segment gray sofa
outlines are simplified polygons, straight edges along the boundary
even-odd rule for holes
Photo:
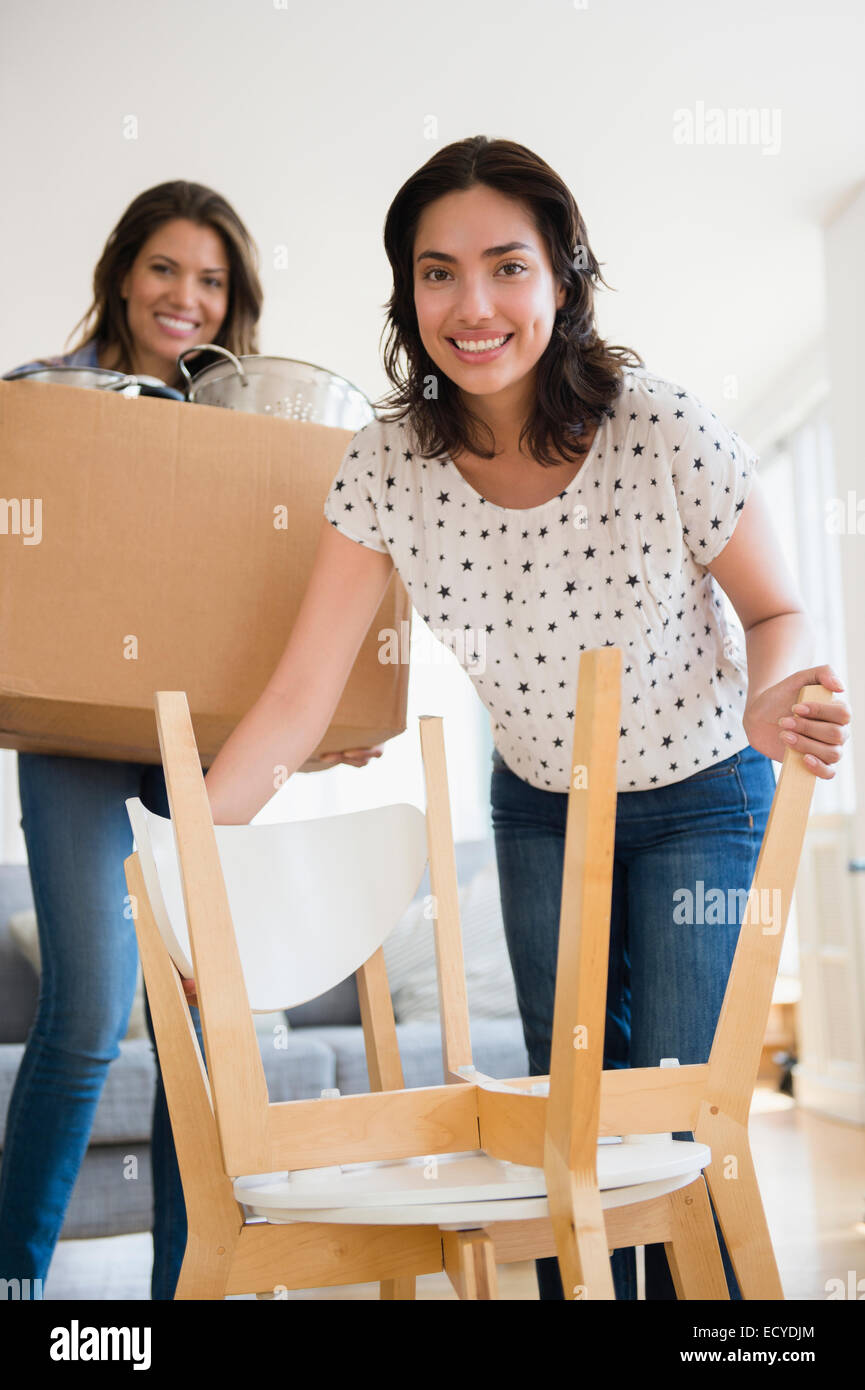
[[[119,1056],[111,1065],[95,1118],[90,1145],[71,1199],[62,1233],[64,1237],[93,1237],[149,1230],[153,1213],[149,1145],[155,1077],[153,1053],[149,1039],[123,1041]],[[336,1087],[344,1094],[369,1090],[356,988],[352,977],[318,999],[290,1011],[287,1046],[274,1046],[271,1019],[258,1032],[270,1097],[273,1101],[318,1097],[323,1089]],[[0,1137],[4,1134],[9,1101],[36,1004],[39,977],[9,936],[8,921],[13,913],[33,907],[28,867],[0,864]],[[473,1061],[480,1070],[499,1077],[525,1075],[529,1067],[519,1018],[475,1018],[472,1023]],[[441,1046],[438,1023],[423,1021],[400,1022],[397,1014],[397,1031],[407,1087],[442,1084]],[[495,860],[492,840],[464,842],[456,846],[457,873],[461,889]],[[415,897],[417,901],[430,892],[428,869]]]

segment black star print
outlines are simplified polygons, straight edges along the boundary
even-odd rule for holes
[[[458,631],[486,636],[486,668],[468,671],[491,714],[497,741],[517,774],[544,789],[566,791],[570,783],[569,741],[580,652],[617,644],[626,655],[621,704],[636,713],[651,704],[655,724],[642,723],[636,739],[620,726],[619,790],[654,788],[718,760],[720,747],[745,746],[741,720],[745,692],[726,676],[722,652],[725,631],[716,590],[705,583],[706,567],[730,538],[741,510],[754,461],[742,444],[695,398],[641,368],[625,371],[621,408],[608,410],[592,456],[568,486],[540,506],[511,510],[491,503],[468,485],[447,457],[425,458],[414,445],[409,420],[372,423],[356,434],[325,502],[326,520],[360,544],[389,552],[401,579],[427,624],[430,595],[451,599]],[[547,665],[549,688],[533,691],[528,675]],[[663,764],[659,754],[678,741],[688,756]],[[573,527],[574,507],[588,500],[580,529]],[[579,586],[592,602],[572,606]],[[517,510],[525,512],[512,531],[508,523]],[[458,645],[461,650],[479,657],[470,641]],[[433,473],[442,480],[438,493],[430,484]],[[567,546],[575,528],[585,537]],[[446,632],[441,640],[458,650]]]

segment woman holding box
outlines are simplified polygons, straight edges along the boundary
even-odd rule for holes
[[[646,1066],[673,1055],[683,1064],[706,1062],[738,936],[739,921],[711,927],[680,924],[674,915],[676,890],[702,879],[724,889],[749,888],[775,786],[772,765],[792,743],[816,777],[831,778],[848,734],[849,710],[841,700],[815,711],[792,704],[801,685],[844,689],[829,666],[809,667],[812,633],[773,532],[751,450],[690,392],[647,370],[639,357],[601,341],[594,324],[594,287],[602,278],[573,196],[553,170],[523,145],[477,137],[442,148],[400,189],[386,217],[385,244],[394,277],[385,354],[391,412],[355,435],[327,497],[315,568],[284,654],[260,698],[224,745],[205,778],[215,823],[247,823],[271,796],[274,765],[297,769],[315,747],[395,566],[420,614],[437,629],[485,631],[486,661],[464,663],[493,720],[492,810],[504,921],[532,1075],[549,1071],[572,726],[579,651],[615,643],[624,655],[605,1067]],[[662,1245],[647,1248],[647,1298],[674,1297]],[[634,1251],[620,1250],[612,1258],[617,1297],[636,1297]],[[537,1262],[542,1299],[563,1297],[555,1259]],[[746,655],[725,622],[718,585],[727,592],[746,630]],[[740,1296],[724,1249],[730,1293]]]
[[[9,1106],[0,1174],[0,1278],[44,1280],[83,1158],[108,1068],[127,1029],[137,975],[137,946],[127,902],[123,865],[133,846],[124,800],[138,796],[155,813],[170,814],[162,767],[138,763],[22,753],[18,757],[20,802],[37,918],[42,965],[39,1002]],[[52,364],[105,367],[153,376],[180,388],[176,355],[195,342],[215,342],[239,355],[254,352],[262,299],[254,243],[233,208],[216,191],[178,180],[149,189],[133,200],[110,236],[94,272],[94,299],[76,346]],[[151,1148],[155,1215],[152,1297],[172,1299],[186,1243],[186,1214],[159,1066]],[[362,767],[370,753],[330,754],[316,768],[344,761]]]

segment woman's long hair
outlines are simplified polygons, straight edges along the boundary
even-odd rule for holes
[[[631,349],[607,345],[597,334],[594,318],[594,289],[603,279],[576,202],[561,178],[531,150],[512,141],[476,136],[445,146],[405,182],[394,198],[385,221],[384,244],[393,272],[393,292],[386,308],[384,365],[394,389],[379,402],[385,420],[409,418],[421,455],[435,457],[464,449],[483,458],[493,458],[495,442],[491,429],[470,411],[456,385],[432,362],[421,341],[414,301],[413,245],[420,216],[429,204],[446,194],[483,184],[527,206],[546,244],[556,282],[566,287],[567,297],[556,318],[550,341],[538,362],[535,408],[521,429],[520,444],[526,441],[532,457],[546,466],[576,460],[586,452],[577,446],[589,419],[600,422],[622,390],[625,365],[646,365]],[[432,378],[436,389],[427,389]]]
[[[107,241],[93,274],[93,303],[71,333],[82,330],[73,351],[95,341],[111,351],[112,365],[122,371],[133,371],[133,344],[127,323],[126,306],[120,292],[123,281],[148,238],[164,223],[181,218],[213,229],[220,237],[228,258],[229,268],[227,313],[215,341],[238,355],[257,352],[257,326],[264,297],[259,277],[257,247],[243,223],[228,201],[215,191],[200,184],[180,180],[162,183],[139,194],[124,212]],[[196,367],[203,364],[196,358]]]

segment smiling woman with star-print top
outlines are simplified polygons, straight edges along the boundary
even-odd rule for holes
[[[816,777],[831,779],[848,734],[849,708],[840,698],[816,711],[793,704],[803,684],[844,689],[829,665],[812,667],[812,629],[784,562],[756,474],[755,454],[693,392],[650,371],[635,353],[605,344],[594,325],[594,289],[603,280],[575,200],[558,175],[530,150],[513,142],[474,137],[440,149],[397,193],[385,222],[385,246],[393,273],[384,361],[393,388],[376,420],[354,436],[327,496],[315,566],[286,650],[263,693],[223,747],[205,778],[215,824],[247,823],[273,794],[273,767],[300,768],[323,736],[394,568],[423,619],[461,661],[491,716],[494,740],[491,800],[503,919],[532,1075],[549,1072],[573,716],[580,651],[615,644],[624,655],[604,1067],[657,1066],[664,1056],[692,1065],[708,1058],[741,923],[688,925],[677,920],[677,893],[702,882],[739,904],[750,886],[775,787],[773,768],[791,741]],[[646,1248],[646,1298],[675,1297],[663,1245]],[[611,1256],[617,1298],[636,1297],[635,1252],[621,1248]],[[563,1298],[556,1260],[537,1262],[541,1298]],[[726,620],[720,589],[727,594],[744,628],[745,650]],[[740,1296],[726,1250],[720,1241],[731,1298]]]

